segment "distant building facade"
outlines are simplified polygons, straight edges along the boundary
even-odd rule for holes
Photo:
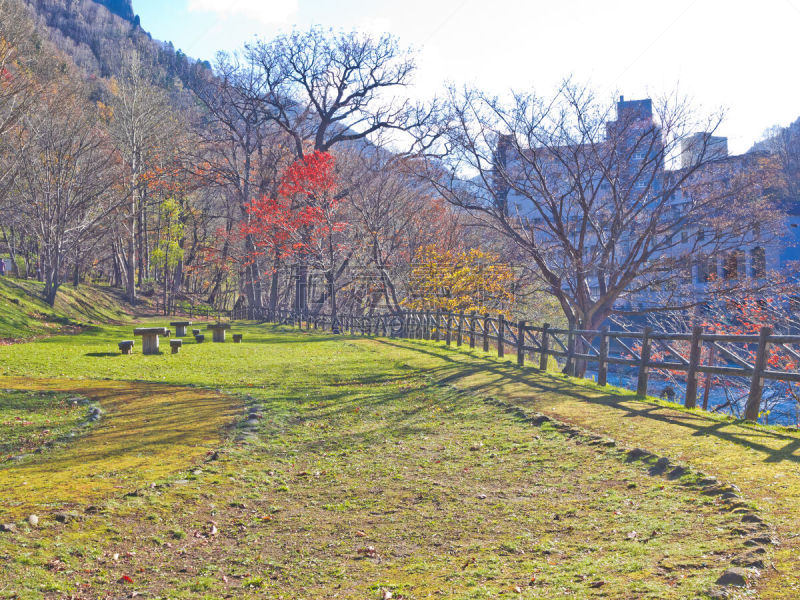
[[[702,165],[685,185],[678,186],[666,201],[666,209],[673,215],[687,214],[692,202],[697,202],[704,186],[694,184],[706,177],[712,182],[715,178],[727,182],[736,177],[757,176],[765,157],[763,152],[729,156],[727,138],[704,132],[698,132],[680,141],[680,154],[675,161],[677,168],[671,171],[663,162],[664,150],[659,127],[654,118],[651,99],[627,100],[621,96],[617,105],[617,120],[606,123],[606,136],[615,150],[626,156],[626,163],[620,166],[614,178],[635,190],[640,184],[655,194],[672,187],[671,182],[680,181],[682,171],[698,164]],[[734,250],[699,252],[693,251],[706,233],[701,226],[688,222],[668,233],[670,253],[677,259],[691,261],[684,270],[683,281],[670,283],[679,285],[695,299],[702,299],[708,292],[708,286],[713,280],[764,279],[769,272],[786,268],[800,257],[800,202],[786,205],[786,217],[789,225],[787,233],[777,240],[763,234],[757,228],[741,236]],[[523,214],[536,227],[543,217],[532,212],[525,198],[502,183],[494,194],[506,214]],[[659,289],[648,289],[620,299],[621,303],[631,308],[659,302]],[[500,136],[497,149],[497,160],[506,165],[513,161],[512,145],[507,137]],[[552,185],[557,186],[559,170],[566,168],[559,164],[553,164]],[[601,176],[596,185],[601,194],[612,184]],[[599,293],[599,279],[595,278],[590,292]],[[547,155],[548,150],[532,148],[529,152]],[[647,168],[652,175],[648,181],[640,176]],[[591,151],[602,152],[601,142]],[[547,169],[550,162],[546,158],[540,161]],[[615,136],[628,136],[630,143],[624,138],[614,140]]]

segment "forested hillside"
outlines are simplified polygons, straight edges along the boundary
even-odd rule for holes
[[[154,66],[159,83],[166,87],[173,85],[175,78],[184,82],[196,76],[198,69],[208,69],[210,65],[189,60],[187,56],[174,48],[171,43],[153,40],[149,34],[140,27],[138,16],[134,15],[130,0],[24,0],[32,9],[40,29],[61,50],[71,57],[78,67],[90,74],[101,77],[107,77],[120,74],[124,66],[125,58],[135,51],[147,62]]]

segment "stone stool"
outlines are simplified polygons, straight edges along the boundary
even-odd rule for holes
[[[199,343],[203,343],[205,338],[206,337],[202,334],[196,334],[195,337],[196,342]]]
[[[134,340],[125,340],[119,342],[118,346],[120,350],[123,355],[128,355],[132,354],[132,350],[134,346]]]
[[[192,336],[193,334],[195,336],[200,335],[201,331],[200,329],[192,329]]]
[[[237,343],[241,343],[243,334],[239,333],[234,333],[233,336],[233,342],[239,344]]]
[[[170,341],[170,345],[172,353],[173,354],[178,354],[182,346],[182,340],[178,339],[171,339]]]

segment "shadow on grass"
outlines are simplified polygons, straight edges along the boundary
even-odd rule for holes
[[[508,382],[523,385],[531,392],[531,396],[511,398],[516,402],[541,409],[549,405],[557,405],[560,398],[567,398],[591,404],[604,406],[620,411],[620,418],[641,418],[677,426],[694,436],[710,436],[763,453],[765,462],[774,463],[784,461],[800,463],[800,438],[754,424],[724,420],[696,411],[683,411],[649,403],[633,396],[604,392],[602,388],[589,389],[568,380],[564,380],[530,367],[519,367],[511,363],[503,364],[495,360],[470,353],[469,357],[480,365],[467,366],[447,355],[462,351],[446,347],[438,349],[411,341],[400,343],[385,339],[373,338],[375,342],[387,346],[414,351],[434,357],[451,364],[428,370],[428,374],[442,383],[456,384],[464,382],[464,387],[472,391],[490,393],[495,386]],[[491,379],[478,383],[465,381],[475,375],[492,375]],[[768,442],[786,443],[779,448],[772,447]]]

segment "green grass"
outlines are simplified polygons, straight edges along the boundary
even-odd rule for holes
[[[82,285],[75,289],[68,285],[60,287],[54,307],[50,306],[43,301],[44,284],[36,281],[0,277],[0,340],[18,340],[53,334],[63,330],[74,329],[88,323],[107,323],[126,319],[127,315],[120,306],[119,300],[110,288]]]
[[[469,387],[467,377],[506,365],[428,344],[352,339],[292,332],[256,325],[236,326],[246,335],[244,344],[186,343],[180,354],[120,356],[115,342],[131,335],[127,324],[0,349],[0,386],[60,389],[97,399],[107,412],[99,426],[77,443],[21,465],[0,466],[0,494],[13,501],[0,506],[0,521],[15,521],[19,532],[0,535],[0,598],[103,597],[137,592],[150,597],[378,598],[387,589],[397,598],[486,598],[506,594],[526,598],[678,598],[702,596],[742,546],[739,517],[717,498],[701,495],[688,478],[675,480],[649,475],[647,463],[627,461],[619,450],[568,438],[548,424],[538,427],[488,401],[476,384],[465,394],[451,384]],[[254,429],[237,428],[226,444],[224,426],[245,405],[258,409],[262,417]],[[77,515],[64,524],[52,515],[66,506]],[[34,511],[42,518],[39,528],[27,527],[24,516]],[[178,426],[181,446],[167,434]],[[201,460],[217,447],[218,460]],[[192,383],[188,390],[168,386]]]
[[[79,425],[87,419],[87,408],[83,398],[69,394],[49,393],[9,390],[1,390],[0,395],[0,463],[13,457],[33,452],[40,452],[67,438],[70,433],[75,433]]]

